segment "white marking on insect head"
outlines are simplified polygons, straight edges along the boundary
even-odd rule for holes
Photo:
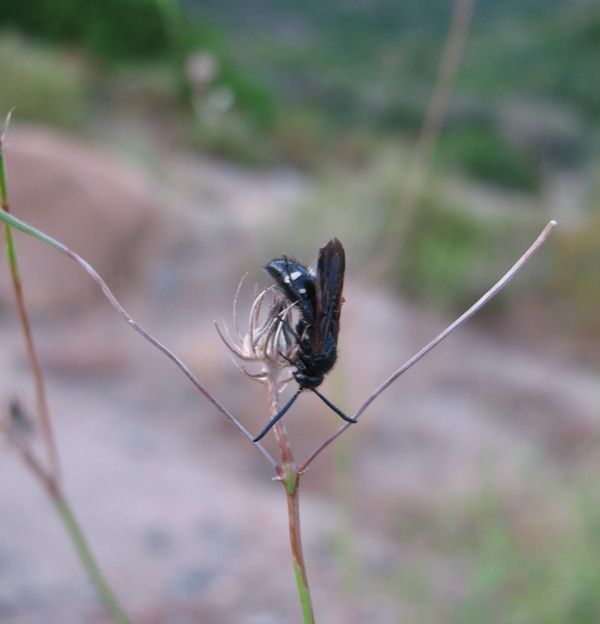
[[[294,281],[298,279],[298,278],[302,276],[302,273],[299,271],[294,271],[294,272],[284,277],[284,282],[286,283],[290,283],[290,281]]]

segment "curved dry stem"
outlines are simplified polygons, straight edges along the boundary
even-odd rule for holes
[[[32,227],[3,210],[0,210],[0,220],[15,228],[40,240],[69,257],[88,273],[100,288],[102,292],[119,314],[128,324],[172,361],[215,408],[228,418],[233,425],[247,438],[252,441],[253,437],[243,426],[202,384],[193,374],[184,362],[164,345],[145,330],[126,312],[107,285],[91,265],[77,254],[61,243],[37,229]],[[277,464],[271,456],[259,443],[255,445],[275,470]]]
[[[452,332],[470,318],[485,305],[503,288],[530,259],[546,240],[553,229],[558,224],[553,219],[547,225],[532,245],[506,274],[484,295],[462,315],[434,339],[397,370],[374,391],[352,417],[358,419],[367,408],[399,377],[436,346]],[[348,422],[315,450],[300,467],[300,471],[304,471],[319,454],[351,425]]]

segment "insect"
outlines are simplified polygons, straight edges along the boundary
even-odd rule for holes
[[[300,387],[284,407],[274,416],[263,430],[253,441],[258,442],[284,415],[304,389],[309,389],[314,393],[345,421],[355,424],[356,420],[347,416],[316,389],[334,366],[337,358],[337,343],[340,325],[340,317],[343,300],[342,294],[345,268],[345,254],[343,246],[338,239],[334,238],[319,250],[316,273],[296,261],[284,256],[270,261],[264,268],[274,280],[277,286],[291,305],[297,305],[301,316],[294,328],[288,327],[295,340],[297,347],[292,358],[287,361],[297,369],[292,374]]]

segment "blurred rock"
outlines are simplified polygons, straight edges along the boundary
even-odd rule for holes
[[[13,127],[9,129],[6,141],[6,160],[10,209],[14,215],[65,244],[89,262],[107,282],[118,298],[125,296],[128,300],[141,289],[149,266],[154,263],[165,245],[165,224],[160,222],[152,186],[144,177],[98,150],[82,142],[40,127]],[[41,315],[45,317],[69,314],[86,310],[94,306],[102,296],[97,286],[86,273],[71,260],[35,239],[17,232],[16,237],[19,264],[29,311],[34,316]],[[0,277],[0,309],[14,300],[6,271],[2,269]]]

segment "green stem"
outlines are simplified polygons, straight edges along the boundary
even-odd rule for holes
[[[0,221],[4,222],[5,224],[32,236],[44,243],[64,253],[69,250],[66,247],[54,239],[35,228],[26,224],[13,216],[3,208],[0,212]]]
[[[131,620],[126,616],[109,586],[106,582],[68,503],[57,481],[40,463],[29,446],[24,444],[17,438],[11,438],[25,463],[43,486],[56,507],[65,528],[74,545],[79,557],[109,614],[116,624],[132,624]]]
[[[301,541],[300,521],[299,512],[299,479],[300,475],[295,471],[291,469],[286,469],[284,479],[287,497],[289,522],[291,545],[294,569],[303,615],[304,624],[313,624],[315,623],[311,597],[308,582]]]
[[[301,603],[303,616],[303,620],[305,624],[314,624],[314,618],[310,593],[308,586],[304,584],[303,573],[295,560],[294,562],[294,567],[297,585]]]
[[[59,493],[53,492],[52,497],[53,501],[66,528],[74,544],[80,559],[97,591],[99,596],[109,613],[113,621],[117,624],[132,624],[131,620],[127,617],[114,594],[104,578],[101,572],[82,532],[74,516],[70,507],[63,496]]]

